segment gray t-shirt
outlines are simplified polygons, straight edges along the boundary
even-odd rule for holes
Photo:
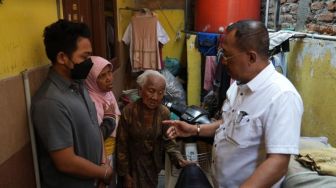
[[[63,78],[51,69],[46,80],[33,98],[32,107],[32,118],[36,133],[39,161],[41,176],[41,181],[42,187],[54,188],[81,187],[79,188],[94,187],[95,179],[86,179],[62,173],[56,169],[50,157],[49,152],[66,148],[73,147],[75,154],[96,164],[100,164],[102,151],[102,145],[101,136],[98,124],[95,107],[81,81],[77,85],[79,89],[77,91],[71,87],[75,84]]]

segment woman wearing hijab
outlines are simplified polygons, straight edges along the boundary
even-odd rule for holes
[[[116,125],[114,130],[111,135],[106,135],[107,132],[110,132],[105,128],[101,127],[102,133],[105,140],[105,154],[111,163],[111,165],[115,170],[113,163],[116,141],[116,131],[120,114],[121,114],[117,104],[117,102],[112,91],[113,73],[112,75],[113,68],[112,64],[104,58],[96,56],[91,56],[91,58],[93,65],[87,78],[85,82],[91,98],[94,103],[96,108],[97,114],[98,123],[101,124],[106,116],[115,119]],[[115,185],[115,180],[109,185],[112,187]]]

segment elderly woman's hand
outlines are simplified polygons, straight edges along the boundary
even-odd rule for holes
[[[165,124],[170,126],[172,127],[169,127],[166,133],[168,138],[173,139],[177,137],[187,137],[192,136],[197,134],[197,127],[189,124],[183,121],[177,120],[166,120],[161,123]]]
[[[124,178],[123,181],[123,188],[132,188],[133,186],[133,178],[128,174],[123,177]]]
[[[103,105],[104,113],[104,117],[107,116],[115,118],[115,111],[114,106],[115,105],[106,103],[104,104]]]
[[[180,167],[182,168],[190,164],[195,163],[197,163],[193,161],[189,161],[184,159],[180,159],[178,162]]]

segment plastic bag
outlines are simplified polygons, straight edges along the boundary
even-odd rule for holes
[[[179,73],[180,65],[179,60],[175,58],[172,58],[166,57],[164,62],[165,64],[165,68],[171,73],[175,76]]]
[[[167,100],[171,102],[175,101],[184,104],[186,104],[186,95],[182,85],[177,79],[177,78],[172,75],[167,69],[163,69],[162,71],[161,69],[161,73],[166,79],[166,91],[165,100]]]

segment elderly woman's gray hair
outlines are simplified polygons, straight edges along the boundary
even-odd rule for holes
[[[165,82],[166,84],[166,80],[164,76],[157,71],[153,70],[146,70],[145,72],[138,76],[136,81],[138,85],[142,88],[146,82],[148,77],[152,76],[157,77],[158,77],[162,78]]]

